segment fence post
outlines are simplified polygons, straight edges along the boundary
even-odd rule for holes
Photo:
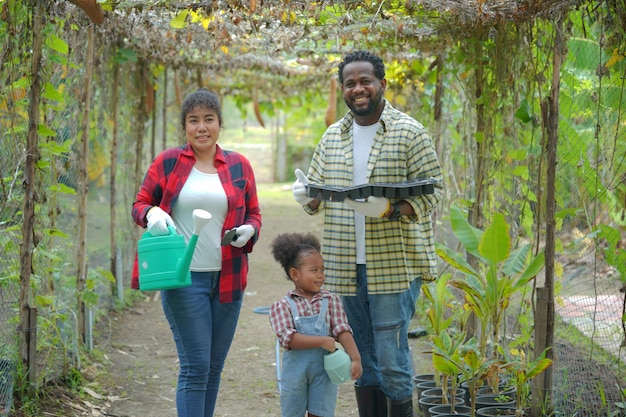
[[[27,150],[23,176],[24,192],[22,238],[20,253],[21,266],[20,271],[20,334],[19,347],[20,361],[25,364],[28,374],[28,379],[19,381],[29,383],[29,394],[34,397],[35,391],[36,362],[34,356],[36,352],[36,337],[32,337],[32,330],[36,324],[36,309],[30,308],[30,282],[32,267],[33,240],[35,219],[35,209],[36,165],[40,158],[38,143],[39,139],[38,127],[40,122],[40,107],[41,93],[43,89],[41,67],[43,43],[44,13],[44,1],[36,0],[32,12],[32,29],[33,37],[32,52],[30,100],[28,113],[29,117],[27,140]]]
[[[89,306],[85,306],[86,318],[85,341],[85,346],[88,352],[89,351],[93,350],[93,309]]]
[[[551,401],[552,383],[551,373],[543,372],[533,378],[532,382],[531,409],[530,413],[531,417],[536,417],[544,415],[542,411]],[[534,337],[534,341],[535,357],[541,354],[548,346],[548,320],[535,320]],[[549,288],[543,287],[538,287],[536,295],[536,313],[535,317],[548,317],[549,307],[551,300],[550,296],[551,292]]]
[[[120,302],[124,303],[124,282],[123,278],[122,255],[121,248],[117,248],[116,255],[116,287],[117,297]]]
[[[36,396],[37,386],[36,382],[37,378],[37,307],[28,307],[28,327],[25,332],[27,351],[27,370],[28,392],[34,398],[35,394]]]

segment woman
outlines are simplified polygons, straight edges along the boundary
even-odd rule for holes
[[[259,237],[261,218],[253,170],[248,160],[239,153],[222,150],[217,143],[223,124],[220,102],[216,94],[202,88],[185,97],[181,111],[181,124],[188,143],[181,147],[167,149],[158,155],[151,164],[133,205],[132,216],[137,224],[148,229],[152,235],[169,234],[167,226],[174,226],[188,241],[193,231],[192,211],[200,208],[212,213],[211,221],[201,231],[190,267],[192,286],[162,292],[162,302],[165,315],[170,325],[179,356],[180,368],[177,387],[176,404],[179,417],[212,417],[214,412],[223,366],[235,332],[247,280],[248,256]],[[234,236],[221,246],[223,237],[234,228]],[[134,272],[132,288],[139,288],[137,277]]]

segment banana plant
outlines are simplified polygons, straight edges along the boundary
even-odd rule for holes
[[[516,391],[516,406],[517,410],[523,410],[525,405],[525,401],[528,397],[530,387],[528,383],[534,377],[545,371],[548,367],[552,365],[552,360],[546,357],[547,348],[538,357],[533,360],[529,359],[523,350],[516,349],[500,350],[501,355],[504,359],[504,363],[503,367],[508,371],[515,385]]]
[[[447,393],[450,392],[450,404],[454,407],[456,400],[456,391],[458,387],[458,376],[461,371],[461,366],[460,347],[464,340],[464,335],[458,335],[454,339],[446,332],[433,335],[430,344],[433,348],[432,353],[432,360],[435,371],[443,376],[442,381],[442,397],[443,403],[447,403]]]
[[[475,416],[475,405],[477,390],[490,375],[501,372],[502,360],[493,358],[488,358],[481,354],[478,346],[474,338],[467,340],[465,333],[460,333],[452,338],[447,332],[443,332],[439,335],[433,336],[431,343],[434,367],[439,371],[451,382],[451,392],[456,393],[456,388],[459,382],[467,381],[470,400],[471,417]],[[454,396],[451,403],[454,404]]]
[[[458,277],[450,280],[450,284],[464,291],[466,303],[479,320],[481,328],[480,337],[481,356],[487,355],[487,346],[495,347],[500,341],[500,333],[507,308],[513,295],[524,288],[544,268],[544,256],[543,252],[531,257],[531,245],[527,244],[514,250],[505,218],[501,213],[494,214],[492,223],[483,231],[470,225],[459,208],[453,205],[450,210],[451,223],[453,232],[466,251],[478,260],[478,267],[474,268],[465,259],[463,254],[442,245],[437,245],[437,255],[461,273]]]
[[[444,273],[433,283],[422,286],[422,291],[428,303],[428,308],[426,311],[426,316],[430,325],[431,343],[439,347],[442,351],[449,352],[450,342],[444,339],[448,334],[450,327],[454,324],[463,329],[470,311],[464,306],[458,309],[454,304],[455,297],[448,287],[448,282],[451,277],[451,273]],[[444,392],[447,392],[449,377],[453,375],[449,373],[444,363],[438,362],[438,357],[433,355],[433,361],[435,376],[435,380],[439,381],[441,377]],[[451,391],[456,392],[456,386],[453,386]]]
[[[447,286],[450,275],[448,272],[440,276],[433,285],[434,287],[432,290],[430,285],[422,285],[422,291],[428,302],[428,308],[426,313],[431,329],[432,334],[437,335],[449,328],[455,319],[455,312],[451,304],[454,299],[453,294],[448,290]]]

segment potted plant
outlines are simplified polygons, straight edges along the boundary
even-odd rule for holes
[[[500,373],[500,360],[495,358],[488,358],[481,355],[479,347],[474,338],[465,341],[465,333],[460,333],[453,338],[444,331],[439,337],[433,337],[431,344],[433,348],[432,352],[434,365],[445,375],[454,375],[455,385],[459,382],[467,382],[469,403],[470,411],[470,415],[474,417],[476,396],[477,391],[479,386],[483,385],[489,376],[495,373]],[[460,380],[456,379],[460,374]]]
[[[501,336],[505,315],[513,295],[528,287],[529,282],[541,271],[544,265],[544,254],[531,255],[532,247],[529,243],[515,250],[509,232],[509,227],[503,214],[495,213],[491,222],[484,231],[471,226],[460,209],[453,205],[450,210],[450,217],[453,232],[466,252],[459,252],[442,245],[437,244],[437,255],[461,273],[447,280],[449,284],[463,291],[466,309],[472,312],[479,321],[478,340],[473,337],[466,341],[459,341],[447,347],[445,343],[435,343],[434,356],[448,359],[457,366],[467,384],[470,398],[470,406],[474,409],[477,389],[486,382],[490,384],[496,394],[508,361],[501,353],[505,350],[499,346],[506,346],[506,341]],[[472,255],[476,261],[473,267],[465,258],[465,253]]]
[[[425,298],[428,304],[426,315],[430,327],[429,332],[434,337],[439,337],[440,334],[447,331],[456,319],[458,309],[454,309],[451,304],[455,299],[454,295],[448,290],[448,280],[452,276],[448,273],[442,275],[433,283],[429,285],[423,285],[422,290]],[[434,374],[433,379],[438,381],[438,386],[448,382],[443,380],[441,372],[436,365],[434,368]]]
[[[509,228],[503,215],[499,213],[494,214],[492,223],[483,231],[470,225],[459,208],[453,205],[450,210],[451,223],[453,232],[467,253],[472,255],[477,260],[477,265],[473,266],[465,260],[465,254],[441,245],[437,246],[437,255],[461,273],[449,280],[451,285],[463,291],[467,307],[477,318],[479,325],[478,331],[480,356],[498,359],[497,346],[506,342],[500,335],[503,326],[504,318],[512,296],[517,292],[526,288],[531,280],[540,272],[544,265],[544,257],[543,252],[531,257],[531,245],[527,244],[516,250],[511,249],[513,245],[509,233]],[[486,379],[496,392],[501,374],[496,372]]]
[[[489,407],[485,407],[478,410],[476,412],[477,417],[515,417],[517,416],[515,407],[501,406],[491,406]]]
[[[503,215],[495,212],[491,225],[483,231],[470,225],[459,208],[453,205],[450,210],[450,215],[453,232],[468,253],[474,256],[479,262],[478,268],[472,267],[465,259],[464,255],[441,245],[437,245],[437,255],[463,274],[450,280],[450,284],[464,291],[466,303],[480,321],[480,348],[483,355],[494,354],[486,351],[488,346],[494,347],[501,342],[500,333],[504,317],[512,296],[518,291],[524,288],[540,272],[544,265],[544,256],[543,252],[531,258],[531,245],[527,244],[516,250],[512,250],[512,243],[509,234],[509,228]]]
[[[460,370],[459,365],[461,361],[460,356],[460,345],[463,343],[464,335],[460,334],[454,340],[447,332],[443,332],[439,335],[434,335],[430,343],[433,348],[432,355],[433,364],[436,371],[442,374],[442,389],[444,400],[447,398],[445,393],[450,392],[450,404],[454,407],[456,399],[456,394],[458,386],[458,377]],[[444,401],[444,405],[448,402]]]
[[[475,406],[477,410],[482,408],[489,407],[497,406],[504,407],[510,407],[514,408],[516,403],[516,397],[511,394],[507,394],[503,393],[495,394],[478,394],[476,398],[476,404]]]
[[[428,302],[428,307],[426,314],[431,330],[431,334],[438,335],[450,328],[455,319],[455,310],[450,306],[455,298],[448,288],[448,282],[451,277],[451,273],[444,273],[431,285],[422,285],[423,294]],[[430,288],[434,284],[434,291]]]
[[[529,395],[530,388],[529,381],[534,377],[545,371],[548,367],[552,365],[552,360],[546,357],[547,348],[538,357],[533,360],[529,359],[523,350],[513,349],[508,350],[502,350],[501,352],[505,359],[503,367],[508,371],[515,386],[516,397],[515,406],[518,411],[518,415],[523,415],[523,410],[526,405],[526,401]]]
[[[432,336],[430,344],[433,348],[433,364],[436,374],[441,375],[441,379],[443,388],[456,392],[459,386],[459,371],[456,364],[460,359],[458,355],[460,346],[466,337],[464,333],[458,335],[452,340],[450,328],[456,323],[458,329],[464,329],[470,311],[464,306],[454,306],[456,298],[449,288],[448,282],[452,277],[450,273],[443,273],[434,284],[434,290],[429,286],[423,286],[423,294],[430,305],[426,313]]]
[[[469,406],[461,405],[454,407],[448,404],[443,404],[441,405],[437,405],[430,408],[429,411],[431,417],[439,417],[443,415],[451,415],[449,414],[455,415],[459,417],[464,416],[472,416],[472,411]]]

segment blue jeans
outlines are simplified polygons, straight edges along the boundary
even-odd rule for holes
[[[415,313],[416,303],[420,291],[421,277],[412,281],[409,289],[405,292],[386,294],[368,294],[367,285],[367,271],[365,265],[357,265],[357,296],[342,296],[342,300],[356,344],[361,355],[363,374],[356,382],[356,386],[380,386],[387,397],[393,400],[400,400],[412,396],[413,389],[412,376],[412,360],[408,340],[408,333],[410,322]]]
[[[233,338],[241,308],[242,300],[225,304],[219,303],[219,283],[220,271],[216,272],[191,272],[192,286],[162,292],[162,302],[165,315],[172,331],[178,354],[180,365],[176,396],[177,417],[213,417],[223,366]]]

